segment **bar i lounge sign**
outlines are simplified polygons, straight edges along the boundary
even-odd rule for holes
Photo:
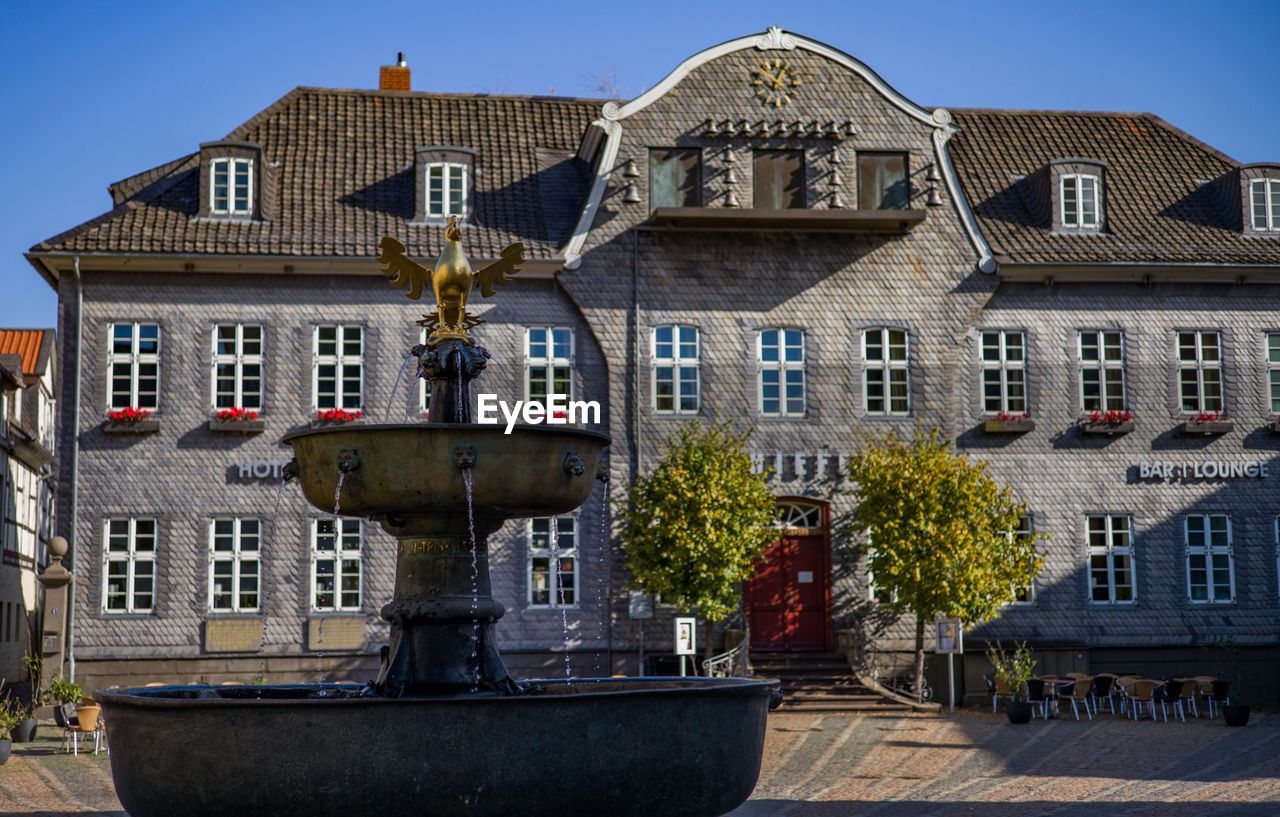
[[[1269,464],[1261,461],[1206,461],[1188,462],[1166,461],[1142,461],[1130,469],[1131,474],[1136,473],[1137,482],[1173,482],[1218,481],[1267,479],[1269,475]]]

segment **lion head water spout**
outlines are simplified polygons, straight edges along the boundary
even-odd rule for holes
[[[317,510],[375,521],[397,541],[394,596],[380,611],[390,630],[377,679],[369,684],[313,684],[242,687],[189,686],[100,692],[112,730],[112,771],[120,800],[132,817],[171,817],[176,807],[190,817],[341,817],[367,813],[390,817],[496,817],[519,813],[527,817],[716,817],[748,798],[759,772],[767,710],[775,685],[750,679],[557,679],[518,684],[510,676],[496,646],[495,628],[505,609],[491,594],[488,539],[509,520],[566,515],[585,503],[608,470],[602,462],[608,435],[564,424],[512,426],[470,423],[471,386],[491,357],[469,337],[480,321],[466,312],[471,288],[487,296],[519,270],[520,246],[507,247],[498,262],[473,273],[460,244],[460,227],[453,220],[446,231],[446,246],[432,270],[414,263],[394,238],[380,243],[383,269],[415,299],[430,280],[438,304],[420,323],[429,329],[426,343],[411,350],[432,393],[428,423],[358,423],[302,430],[284,436],[295,455],[286,472]],[[564,574],[558,580],[562,628],[568,636]],[[550,546],[558,557],[558,531],[553,520]],[[585,601],[575,573],[574,602]],[[566,648],[563,675],[573,674]]]

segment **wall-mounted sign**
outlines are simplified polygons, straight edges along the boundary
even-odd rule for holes
[[[1207,480],[1259,479],[1269,478],[1268,464],[1261,461],[1208,461],[1202,462],[1140,461],[1136,467],[1137,479],[1169,482],[1176,481]]]
[[[961,620],[957,618],[948,618],[936,620],[936,652],[940,654],[963,654],[963,632]]]
[[[692,617],[676,617],[674,621],[675,633],[675,654],[683,656],[696,655],[696,619]]]
[[[284,470],[289,460],[277,460],[255,459],[243,461],[235,465],[238,469],[238,477],[242,480],[253,480],[282,479]]]

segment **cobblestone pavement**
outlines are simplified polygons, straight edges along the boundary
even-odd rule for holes
[[[770,716],[762,777],[752,800],[734,812],[732,817],[1179,817],[1277,817],[1280,813],[1280,715],[1256,716],[1246,729],[1230,729],[1219,720],[1182,723],[1129,722],[1104,718],[1091,722],[1054,720],[1017,728],[989,714],[966,712],[950,718],[781,713]],[[51,727],[42,727],[43,735],[33,744],[16,744],[14,756],[0,770],[0,815],[126,817],[113,794],[107,754],[62,755],[60,739]]]

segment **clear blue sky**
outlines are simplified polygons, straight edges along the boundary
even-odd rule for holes
[[[54,325],[55,296],[21,255],[31,245],[109,209],[107,184],[194,150],[199,142],[221,137],[294,86],[375,87],[378,66],[405,51],[417,90],[598,95],[598,77],[612,76],[621,97],[632,97],[656,82],[684,58],[712,44],[776,25],[828,43],[866,62],[908,97],[924,105],[1152,111],[1241,161],[1280,160],[1280,96],[1275,90],[1280,3],[1275,0],[1052,2],[824,2],[733,0],[726,2],[329,2],[7,2],[0,6],[0,184],[5,192],[0,227],[0,326]]]

